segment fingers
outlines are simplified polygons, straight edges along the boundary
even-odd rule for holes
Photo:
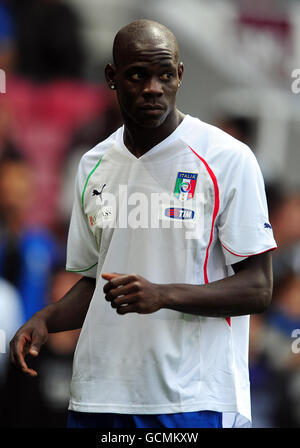
[[[36,357],[39,353],[42,345],[46,342],[46,336],[38,331],[37,329],[33,329],[32,334],[32,339],[31,344],[29,350],[29,354]]]
[[[121,274],[113,273],[103,273],[102,276],[102,278],[109,281],[110,280],[120,275]]]
[[[116,309],[116,312],[121,315],[126,315],[124,314],[130,313],[137,312],[136,305],[136,303],[135,303],[125,306],[121,306]]]
[[[103,286],[103,291],[105,294],[105,299],[111,303],[112,308],[115,308],[118,314],[124,314],[132,312],[139,312],[138,309],[137,303],[139,299],[139,295],[141,288],[140,277],[135,274],[115,274],[102,274],[102,277],[109,281]]]
[[[123,286],[116,287],[112,289],[108,290],[108,291],[105,296],[106,301],[116,301],[116,299],[121,297],[122,296],[126,296],[126,297],[131,294],[137,293],[139,290],[138,284],[134,283],[130,283]]]
[[[37,376],[37,372],[33,369],[29,368],[25,360],[25,355],[29,352],[30,344],[30,339],[24,334],[20,336],[16,336],[11,342],[11,347],[10,358],[12,363],[20,370],[24,373],[29,375],[33,377]]]
[[[136,302],[137,300],[136,296],[133,294],[134,295],[130,295],[119,297],[111,301],[111,304],[112,308],[117,308],[127,306],[128,304],[132,304]]]
[[[29,375],[33,377],[37,376],[37,372],[33,369],[28,366],[25,360],[26,355],[30,355],[34,357],[38,356],[41,346],[46,342],[48,333],[44,330],[43,326],[27,326],[23,327],[16,334],[10,343],[10,358],[12,363],[20,370],[24,373]]]
[[[103,290],[106,295],[111,289],[117,288],[123,285],[123,286],[132,282],[136,281],[137,279],[136,275],[129,274],[102,274],[102,277],[108,280],[110,280],[104,285]]]

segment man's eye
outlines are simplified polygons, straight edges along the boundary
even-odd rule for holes
[[[167,81],[171,79],[172,79],[173,76],[172,73],[165,73],[160,76],[160,77],[163,81]]]
[[[140,81],[138,80],[142,79],[142,74],[137,72],[138,73],[134,73],[130,75],[130,78],[135,81]]]

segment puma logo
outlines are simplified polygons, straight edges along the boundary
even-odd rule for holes
[[[103,190],[106,185],[105,183],[102,187],[100,193],[98,190],[94,189],[93,192],[93,196],[100,196],[100,200],[102,201],[102,194]]]

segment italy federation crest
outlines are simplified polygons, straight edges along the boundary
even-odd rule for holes
[[[195,190],[197,179],[198,174],[196,173],[179,172],[177,176],[175,188],[174,193],[177,198],[182,201],[184,201],[193,198]]]

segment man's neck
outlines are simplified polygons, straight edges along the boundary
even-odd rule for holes
[[[151,128],[139,127],[132,123],[125,123],[124,140],[124,144],[132,154],[138,158],[145,154],[152,148],[168,137],[168,136],[174,132],[174,131],[184,119],[184,114],[177,110],[175,110],[174,113],[169,116],[162,125],[156,128]]]

